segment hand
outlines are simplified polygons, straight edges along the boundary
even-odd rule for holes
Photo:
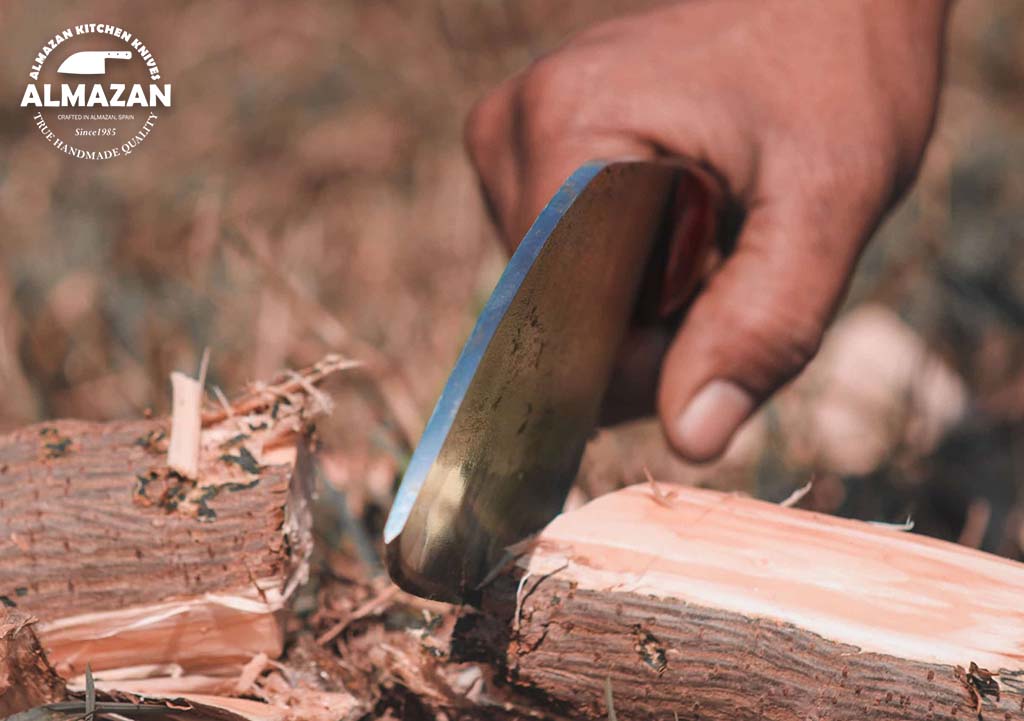
[[[721,455],[735,431],[772,392],[796,374],[816,352],[825,328],[841,300],[859,254],[883,216],[913,180],[932,128],[937,101],[947,4],[946,0],[691,0],[595,26],[498,87],[478,104],[467,123],[467,144],[500,231],[512,249],[562,181],[580,164],[594,158],[686,156],[713,167],[748,213],[735,250],[711,276],[672,343],[661,370],[658,410],[667,438],[684,457],[701,462]]]

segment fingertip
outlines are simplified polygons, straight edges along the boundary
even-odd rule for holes
[[[695,462],[705,462],[717,459],[724,453],[736,432],[755,410],[757,403],[751,394],[736,383],[726,380],[711,380],[696,392],[690,400],[675,404],[668,404],[668,408],[682,410],[670,410],[662,413],[662,422],[670,442],[683,457]]]

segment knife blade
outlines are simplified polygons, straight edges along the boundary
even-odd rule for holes
[[[637,312],[653,306],[662,317],[673,313],[692,295],[713,238],[721,226],[724,194],[714,176],[691,163],[668,161],[589,162],[572,174],[542,211],[508,263],[460,355],[405,472],[385,526],[387,567],[394,581],[405,590],[424,597],[455,602],[473,601],[480,584],[504,557],[506,547],[539,530],[561,510],[595,424],[622,339]]]

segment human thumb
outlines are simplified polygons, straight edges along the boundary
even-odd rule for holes
[[[763,204],[750,210],[735,250],[711,277],[685,318],[662,365],[658,402],[659,414],[668,440],[685,458],[700,462],[719,457],[739,427],[770,394],[800,371],[816,352],[826,326],[840,302],[864,241],[876,219],[869,213],[831,212],[829,208],[796,200],[786,204]]]

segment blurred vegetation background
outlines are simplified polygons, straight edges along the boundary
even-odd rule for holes
[[[170,370],[195,370],[204,347],[211,348],[210,382],[229,393],[284,366],[304,367],[331,351],[366,360],[367,367],[338,383],[338,411],[322,430],[326,473],[361,516],[378,516],[387,504],[396,475],[504,261],[461,145],[461,121],[475,98],[585,24],[643,5],[623,0],[465,0],[134,2],[127,0],[17,0],[0,6],[5,42],[0,68],[0,430],[51,417],[114,419],[168,411]],[[905,443],[905,427],[919,414],[911,403],[879,454],[849,465],[812,449],[796,411],[769,408],[764,435],[738,462],[739,481],[712,481],[776,499],[813,478],[808,507],[888,522],[914,516],[920,530],[1019,557],[1022,545],[1024,373],[1024,2],[958,1],[953,12],[942,113],[918,184],[886,224],[863,260],[847,306],[891,309],[953,380],[957,399],[927,443]],[[174,105],[130,158],[98,163],[66,158],[45,143],[18,101],[37,48],[60,27],[94,20],[119,25],[144,38],[174,89]],[[885,356],[893,349],[877,338],[864,357]],[[838,443],[858,446],[855,432]],[[888,388],[913,388],[910,378]],[[692,482],[711,482],[706,469]],[[888,429],[887,418],[867,422]],[[640,442],[623,451],[640,455]]]

